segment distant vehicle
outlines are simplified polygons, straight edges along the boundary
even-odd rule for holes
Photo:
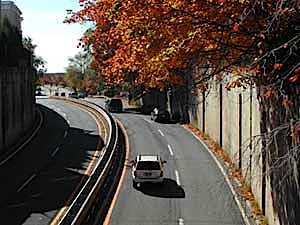
[[[72,98],[78,99],[79,98],[77,93],[75,92],[73,92],[69,94],[69,97]]]
[[[167,110],[162,108],[160,109],[155,108],[151,113],[151,120],[154,120],[156,122],[169,122],[170,120],[170,114]]]
[[[64,96],[66,95],[65,92],[63,92],[59,95]]]
[[[132,170],[133,188],[137,188],[139,183],[140,184],[145,182],[158,183],[162,183],[164,178],[163,175],[163,164],[167,162],[166,161],[162,161],[160,157],[157,155],[137,155],[136,159],[131,161],[132,165]]]
[[[45,94],[41,94],[43,93],[39,90],[35,92],[35,95],[38,96],[43,96]]]
[[[144,114],[150,115],[153,110],[154,110],[156,106],[155,105],[147,104],[148,105],[143,105],[141,108],[141,112]]]
[[[78,98],[85,98],[86,96],[86,94],[82,92],[79,92],[78,94]]]
[[[107,111],[112,112],[122,112],[123,110],[123,104],[121,99],[117,98],[113,98],[111,99],[107,99],[105,102],[105,107]]]

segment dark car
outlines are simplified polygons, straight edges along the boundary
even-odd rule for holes
[[[111,98],[113,99],[109,99],[105,101],[105,107],[107,111],[112,112],[122,112],[123,110],[123,104],[121,99],[117,98]]]
[[[73,92],[69,94],[69,97],[72,98],[78,99],[79,98],[77,93],[75,92]]]
[[[167,110],[162,108],[160,109],[155,108],[151,113],[151,120],[154,120],[156,122],[169,122],[170,120],[170,114]]]
[[[84,92],[79,92],[78,95],[79,98],[83,98],[87,97],[86,93]]]

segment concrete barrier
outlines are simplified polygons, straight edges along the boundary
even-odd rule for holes
[[[7,153],[11,148],[19,143],[23,140],[26,135],[32,128],[36,119],[35,98],[34,84],[35,80],[35,72],[32,68],[22,67],[13,67],[11,68],[0,68],[0,138],[0,156]]]
[[[262,185],[263,175],[261,144],[259,137],[260,133],[260,119],[259,104],[256,97],[255,89],[245,89],[239,88],[229,91],[224,88],[224,85],[217,82],[212,82],[208,93],[204,98],[202,94],[189,97],[188,105],[188,109],[191,125],[203,131],[216,141],[230,156],[232,160],[241,171],[252,191],[259,205],[265,213],[266,217],[268,218],[269,224],[279,224],[277,216],[273,209],[272,192],[268,175],[266,177],[266,184],[264,189]]]

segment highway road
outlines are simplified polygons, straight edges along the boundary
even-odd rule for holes
[[[113,113],[113,115],[123,123],[129,136],[130,150],[130,158],[133,159],[138,154],[144,153],[151,154],[159,154],[163,160],[167,160],[165,167],[165,181],[163,186],[152,184],[143,185],[140,189],[134,189],[132,185],[131,168],[127,168],[125,178],[109,221],[110,225],[189,225],[239,225],[244,224],[241,214],[230,190],[224,178],[216,164],[203,145],[193,135],[178,124],[162,124],[153,122],[149,116],[133,112]],[[104,105],[103,99],[88,99],[99,105]]]
[[[44,121],[40,130],[30,143],[9,160],[1,163],[0,170],[1,183],[0,188],[0,225],[16,225],[23,224],[40,225],[49,224],[59,210],[67,206],[71,195],[75,192],[81,183],[87,176],[93,165],[95,158],[95,154],[99,153],[103,146],[103,140],[93,117],[85,111],[71,104],[52,99],[42,98],[37,101],[44,117]]]

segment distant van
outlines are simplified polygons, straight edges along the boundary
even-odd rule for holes
[[[123,104],[121,99],[117,98],[113,98],[111,99],[107,99],[105,102],[105,107],[107,111],[112,112],[122,112],[123,110]]]

